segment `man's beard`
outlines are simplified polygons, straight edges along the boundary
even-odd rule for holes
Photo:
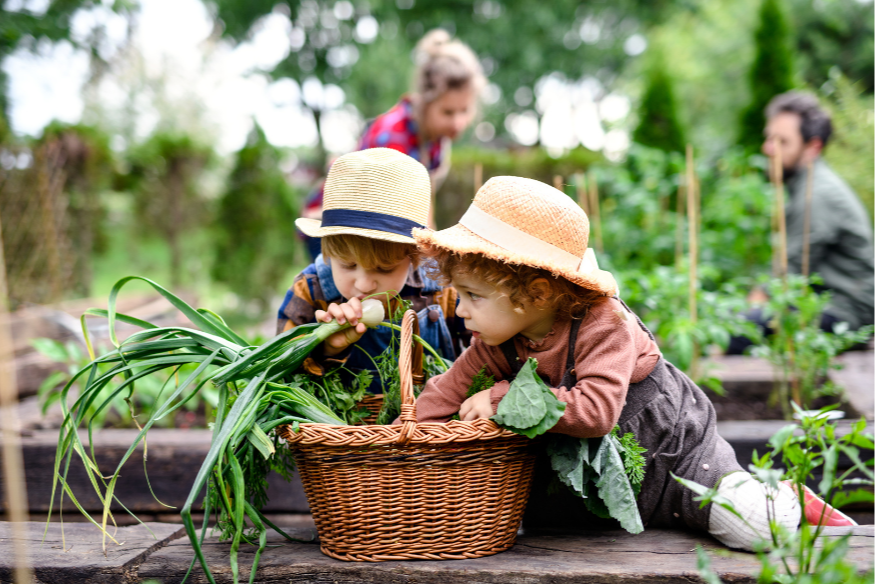
[[[787,182],[793,178],[798,174],[798,168],[794,167],[790,168],[783,168],[782,176],[783,182]]]

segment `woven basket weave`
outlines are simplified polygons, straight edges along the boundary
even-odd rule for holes
[[[297,433],[286,426],[280,431],[292,449],[318,531],[323,554],[349,561],[377,561],[419,559],[469,559],[498,553],[513,546],[530,490],[535,457],[530,440],[503,429],[487,418],[471,422],[417,423],[411,373],[412,322],[417,318],[411,310],[403,318],[399,363],[402,401],[401,424],[376,426],[336,426],[324,424],[301,424]]]

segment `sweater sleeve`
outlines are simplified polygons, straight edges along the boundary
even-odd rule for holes
[[[446,422],[459,411],[460,405],[465,401],[467,391],[473,378],[485,364],[490,375],[495,377],[497,385],[508,385],[507,381],[500,381],[509,373],[497,360],[504,358],[493,349],[485,345],[476,338],[471,346],[456,360],[447,372],[433,377],[427,381],[425,387],[417,399],[417,421],[422,422]]]
[[[658,348],[638,325],[633,314],[628,313],[626,320],[615,314],[613,309],[623,310],[621,303],[611,301],[590,312],[581,325],[574,351],[574,373],[578,382],[572,387],[559,386],[550,388],[559,400],[566,403],[565,413],[550,431],[581,438],[598,437],[608,434],[618,422],[630,383],[647,376],[660,357]],[[552,380],[558,385],[564,372],[564,355],[559,362],[539,362],[538,373]],[[494,409],[507,392],[509,386],[493,386],[492,399]]]
[[[603,436],[609,433],[618,422],[639,356],[636,340],[637,333],[642,333],[632,314],[624,321],[610,313],[599,312],[582,330],[578,337],[574,352],[575,370],[578,382],[571,388],[560,387],[553,390],[559,399],[567,404],[565,413],[551,431],[581,438]]]

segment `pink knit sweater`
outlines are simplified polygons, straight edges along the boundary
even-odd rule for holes
[[[513,339],[520,359],[535,358],[538,362],[537,372],[548,380],[554,394],[567,405],[564,415],[551,431],[582,438],[603,436],[610,432],[620,417],[629,385],[643,380],[650,374],[661,355],[658,346],[638,324],[634,315],[626,310],[616,299],[604,297],[594,304],[581,323],[574,351],[574,371],[578,381],[573,388],[559,387],[565,373],[571,320],[556,321],[552,330],[540,343],[534,343],[519,334]],[[417,417],[419,422],[447,422],[460,408],[472,379],[484,364],[497,381],[490,391],[494,410],[509,388],[512,372],[500,348],[486,345],[476,338],[447,372],[431,378],[417,400]]]

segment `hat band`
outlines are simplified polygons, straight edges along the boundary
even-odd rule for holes
[[[323,210],[321,227],[347,227],[369,229],[411,237],[412,228],[424,228],[425,226],[411,220],[391,215],[369,211],[342,209]]]
[[[475,205],[471,205],[458,223],[484,239],[509,251],[530,257],[534,256],[576,273],[585,274],[600,270],[593,249],[588,247],[582,258],[538,238],[511,225],[487,213]]]

